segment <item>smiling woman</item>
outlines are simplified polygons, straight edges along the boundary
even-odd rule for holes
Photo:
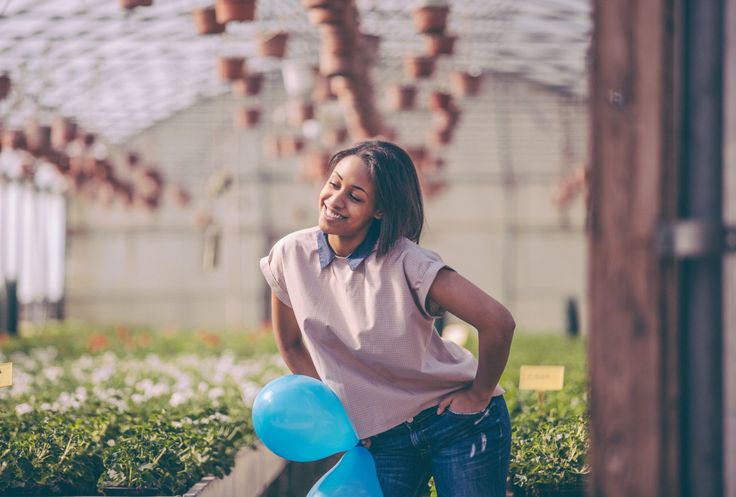
[[[261,269],[272,290],[273,327],[279,349],[291,371],[321,379],[339,395],[364,445],[372,451],[384,497],[414,496],[433,475],[440,496],[504,496],[510,449],[510,419],[498,381],[506,365],[515,323],[507,309],[445,264],[438,254],[418,245],[424,219],[421,193],[415,167],[405,151],[389,142],[368,141],[338,153],[330,161],[330,175],[319,195],[319,225],[292,233],[278,241],[268,255],[261,260]],[[438,335],[433,322],[447,310],[479,330],[479,362],[470,352]]]

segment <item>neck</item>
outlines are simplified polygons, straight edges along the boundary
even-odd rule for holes
[[[340,257],[346,257],[353,253],[368,235],[370,229],[370,225],[355,235],[349,237],[332,234],[328,234],[327,237],[328,243],[336,255]]]

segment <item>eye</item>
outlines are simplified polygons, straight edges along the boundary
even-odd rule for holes
[[[351,192],[350,197],[350,198],[357,202],[362,202],[362,199],[361,199],[353,194]]]
[[[329,185],[336,189],[340,188],[339,187],[339,186],[336,182],[332,181],[331,182],[330,180]]]

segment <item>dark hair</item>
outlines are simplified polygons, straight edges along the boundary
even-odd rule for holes
[[[401,147],[388,142],[375,140],[361,142],[347,149],[337,152],[330,160],[328,169],[330,173],[342,159],[349,156],[357,156],[369,168],[369,172],[375,186],[376,208],[382,212],[382,219],[374,219],[372,229],[379,228],[378,245],[378,256],[386,254],[403,235],[418,244],[424,223],[423,201],[416,169],[409,155]]]

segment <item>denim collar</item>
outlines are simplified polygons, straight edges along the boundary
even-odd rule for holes
[[[354,271],[373,250],[376,244],[380,230],[377,228],[378,224],[376,222],[369,230],[365,238],[361,243],[347,258],[347,262],[350,268]],[[326,234],[321,230],[317,230],[317,242],[320,264],[322,269],[329,265],[336,257],[336,255],[328,243]]]

